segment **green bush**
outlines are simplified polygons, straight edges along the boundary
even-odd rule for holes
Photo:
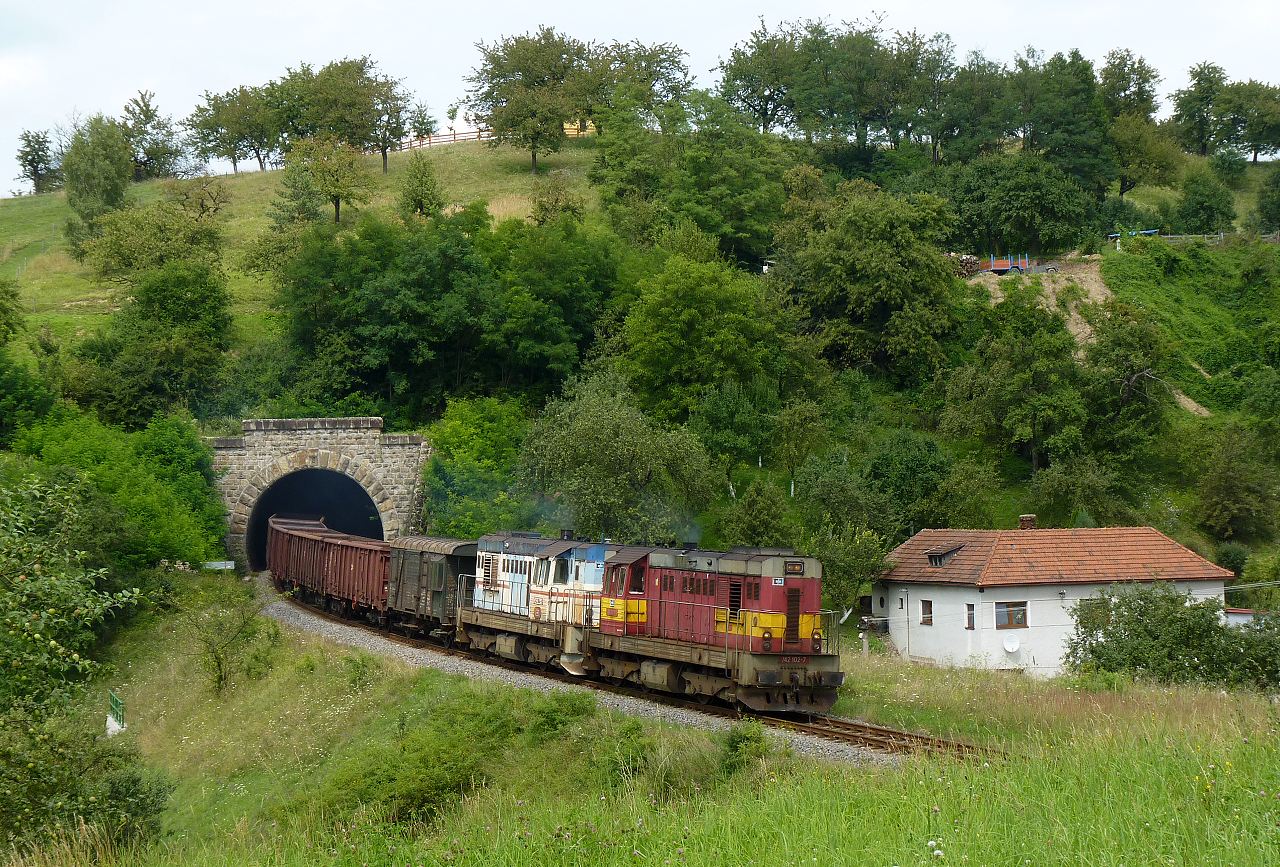
[[[189,423],[160,419],[138,434],[130,434],[101,423],[91,416],[61,407],[43,421],[22,432],[15,441],[15,451],[38,458],[46,467],[64,467],[83,475],[107,506],[107,512],[92,515],[108,567],[126,574],[135,574],[163,561],[197,561],[217,552],[223,531],[221,506],[213,492],[210,454]]]
[[[73,713],[64,709],[35,711],[15,707],[0,715],[0,811],[0,839],[6,843],[34,842],[59,829],[75,828],[78,822],[98,827],[118,843],[149,838],[159,831],[161,814],[174,787],[165,776],[143,765],[136,745],[127,734],[108,739],[103,732],[102,717],[95,713]]]
[[[18,431],[45,416],[54,405],[55,396],[46,383],[23,366],[10,359],[4,349],[0,346],[0,449],[10,447]]]
[[[764,758],[770,752],[763,725],[758,720],[746,720],[737,723],[720,737],[720,771],[726,777],[733,775],[750,764]]]
[[[1182,184],[1182,195],[1175,212],[1176,226],[1180,232],[1191,234],[1209,234],[1231,230],[1236,215],[1231,191],[1212,172],[1203,170],[1189,170]]]
[[[1228,625],[1222,617],[1222,602],[1216,598],[1198,600],[1163,583],[1124,585],[1078,603],[1074,611],[1075,629],[1067,644],[1067,662],[1078,673],[1091,676],[1099,672],[1116,673],[1167,683],[1199,682],[1273,690],[1280,686],[1280,615],[1265,616],[1243,627]]]
[[[1240,189],[1243,185],[1248,168],[1248,163],[1245,157],[1236,151],[1227,149],[1218,151],[1209,158],[1209,166],[1214,175],[1225,185],[1231,189],[1236,190]]]
[[[97,667],[89,657],[105,621],[136,603],[139,594],[133,589],[112,593],[101,592],[104,574],[86,567],[77,543],[91,529],[84,524],[81,486],[71,482],[49,483],[34,475],[21,475],[11,480],[0,477],[0,673],[0,702],[34,702],[38,706],[62,694]]]
[[[1229,541],[1221,544],[1217,547],[1214,559],[1217,564],[1232,571],[1238,578],[1242,575],[1246,563],[1249,558],[1250,551],[1247,545],[1233,541]]]
[[[574,723],[595,715],[599,707],[594,696],[589,693],[575,690],[558,690],[539,696],[533,703],[529,710],[531,720],[526,728],[526,734],[534,745],[550,741]]]

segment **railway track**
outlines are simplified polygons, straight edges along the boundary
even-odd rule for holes
[[[532,674],[551,680],[679,708],[705,715],[729,719],[753,719],[768,727],[794,732],[829,741],[856,746],[893,754],[915,754],[922,753],[970,758],[992,758],[1004,755],[995,749],[833,716],[781,716],[757,713],[723,705],[705,704],[671,695],[574,676],[560,670],[519,663],[502,658],[460,649],[382,629],[370,624],[342,617],[285,596],[287,604],[332,623],[359,628],[387,640],[412,648],[483,663],[511,671]]]

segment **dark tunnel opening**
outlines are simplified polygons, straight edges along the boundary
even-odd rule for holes
[[[251,514],[246,533],[246,545],[250,568],[255,571],[266,569],[266,547],[269,517],[276,514],[321,516],[330,529],[379,540],[384,539],[381,519],[374,502],[358,482],[346,475],[331,470],[310,468],[297,471],[279,479],[260,495]]]

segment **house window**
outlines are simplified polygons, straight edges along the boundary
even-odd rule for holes
[[[922,625],[932,625],[933,621],[933,606],[931,600],[920,600],[921,622]]]
[[[975,630],[975,605],[972,603],[967,603],[965,607],[965,628],[968,630]]]
[[[902,610],[905,608],[905,601],[903,597],[899,597],[899,609]]]
[[[882,595],[879,598],[879,607],[884,609],[885,605],[885,599]]]
[[[1027,601],[1019,601],[1015,602],[995,602],[995,621],[997,629],[1024,628],[1028,627],[1027,616]]]

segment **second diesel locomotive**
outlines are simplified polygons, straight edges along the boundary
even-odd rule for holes
[[[579,676],[599,678],[709,701],[716,699],[762,711],[824,712],[833,705],[842,679],[833,613],[821,610],[821,562],[783,549],[738,549],[726,552],[606,544],[512,532],[487,535],[474,542],[413,536],[382,542],[334,532],[319,519],[276,516],[269,521],[267,565],[279,588],[296,592],[304,601],[390,628],[425,634],[519,662],[558,667]]]

